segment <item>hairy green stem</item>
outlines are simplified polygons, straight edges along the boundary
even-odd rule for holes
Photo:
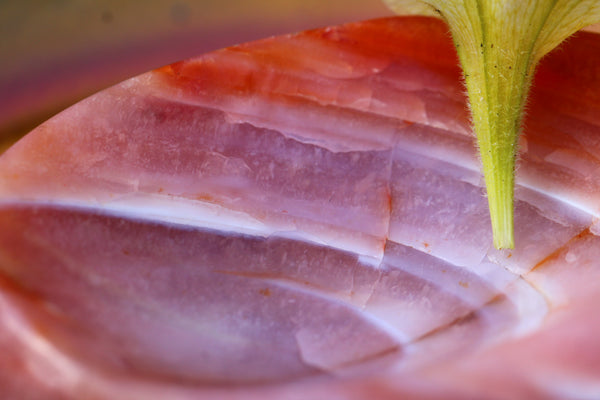
[[[527,97],[536,65],[544,55],[577,30],[600,20],[600,0],[385,0],[391,8],[399,13],[413,13],[440,16],[448,23],[463,70],[468,94],[474,132],[476,136],[487,190],[494,244],[496,248],[514,248],[514,176],[521,122]]]

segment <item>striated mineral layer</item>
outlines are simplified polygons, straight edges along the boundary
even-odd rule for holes
[[[516,194],[516,250],[499,252],[493,248],[488,210],[456,58],[445,25],[434,19],[393,17],[263,40],[207,54],[144,74],[90,97],[41,125],[0,157],[0,385],[4,399],[358,399],[435,398],[599,398],[600,392],[600,237],[600,36],[582,33],[542,62],[535,84],[522,139]]]

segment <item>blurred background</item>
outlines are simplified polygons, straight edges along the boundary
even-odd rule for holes
[[[273,35],[298,31],[318,27],[391,15],[380,0],[89,0],[0,0],[0,151],[46,119],[79,100],[101,89],[149,70],[212,50]]]

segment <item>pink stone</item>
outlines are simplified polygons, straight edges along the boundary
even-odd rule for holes
[[[500,252],[492,248],[488,212],[456,58],[445,28],[437,19],[392,18],[345,25],[253,42],[183,61],[123,82],[85,100],[44,123],[0,157],[0,347],[0,385],[11,398],[237,399],[376,398],[545,398],[594,397],[600,386],[600,320],[593,308],[599,298],[598,240],[600,133],[600,37],[582,33],[546,59],[540,68],[527,118],[516,194],[517,249]]]

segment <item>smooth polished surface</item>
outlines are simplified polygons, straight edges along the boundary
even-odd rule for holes
[[[0,341],[5,350],[0,366],[0,383],[13,398],[105,398],[144,399],[149,397],[250,399],[339,398],[396,398],[404,394],[419,398],[593,398],[598,391],[600,321],[594,308],[598,298],[599,141],[600,43],[597,35],[583,33],[544,61],[537,78],[526,127],[517,192],[518,247],[512,252],[493,250],[483,190],[456,59],[444,24],[427,18],[393,18],[346,25],[250,43],[179,62],[129,80],[89,98],[42,125],[0,157]]]

